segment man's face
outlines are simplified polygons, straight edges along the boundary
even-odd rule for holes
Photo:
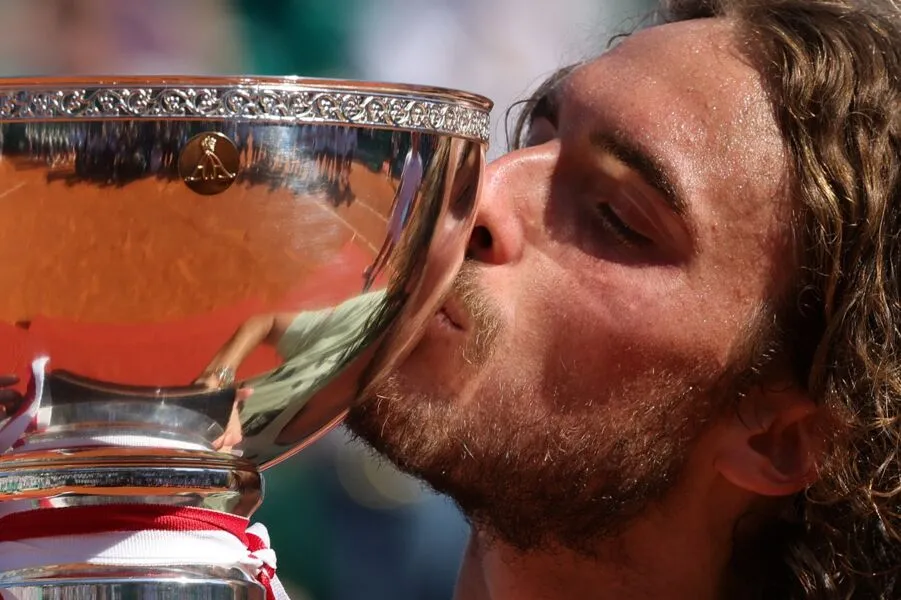
[[[576,548],[616,529],[669,489],[727,398],[719,397],[756,320],[774,293],[785,288],[790,270],[789,208],[784,191],[785,161],[781,141],[757,73],[740,58],[730,24],[720,21],[695,21],[650,29],[630,37],[613,50],[570,74],[552,94],[551,109],[536,112],[529,146],[495,161],[487,170],[469,256],[454,291],[409,358],[380,393],[352,413],[349,425],[400,465],[454,497],[471,517],[511,543],[527,548],[553,540]]]

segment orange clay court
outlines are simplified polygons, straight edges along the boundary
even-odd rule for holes
[[[291,311],[328,306],[360,292],[362,274],[383,241],[394,188],[385,176],[354,163],[348,180],[355,200],[336,209],[321,193],[312,195],[238,182],[218,196],[195,195],[182,181],[146,177],[119,187],[82,182],[69,184],[62,177],[48,183],[48,167],[13,158],[0,161],[0,285],[4,289],[0,307],[0,372],[23,372],[37,354],[48,353],[53,366],[106,380],[149,385],[172,385],[192,381],[219,347],[247,317],[262,312]],[[238,377],[255,374],[278,363],[272,350],[259,349],[244,365]]]

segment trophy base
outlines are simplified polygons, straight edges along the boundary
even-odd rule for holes
[[[38,508],[121,503],[168,504],[210,509],[247,518],[258,506],[262,498],[262,478],[257,468],[250,462],[237,457],[211,452],[129,448],[101,447],[14,453],[0,463],[0,502],[6,501],[0,508],[0,514]]]
[[[140,600],[150,598],[161,600],[266,600],[266,589],[240,570],[197,566],[140,568],[97,565],[56,565],[56,566],[7,572],[0,574],[0,596],[5,600]]]
[[[254,463],[223,453],[154,448],[88,447],[71,449],[16,451],[5,455],[0,468],[0,518],[5,524],[0,533],[0,600],[123,600],[153,598],[164,600],[266,600],[267,592],[244,562],[263,563],[247,546],[246,521],[262,500],[262,478]],[[98,519],[105,523],[118,519],[108,531],[95,527]]]

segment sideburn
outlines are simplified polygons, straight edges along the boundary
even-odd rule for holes
[[[485,363],[493,353],[501,327],[501,320],[497,309],[480,288],[478,268],[468,259],[462,265],[458,275],[454,281],[452,292],[467,311],[471,321],[471,338],[464,351],[467,361],[477,366]]]

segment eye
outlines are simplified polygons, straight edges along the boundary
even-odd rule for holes
[[[621,218],[610,204],[605,202],[597,205],[596,210],[600,224],[604,231],[614,237],[619,242],[626,246],[643,247],[652,245],[652,240],[634,230]]]

